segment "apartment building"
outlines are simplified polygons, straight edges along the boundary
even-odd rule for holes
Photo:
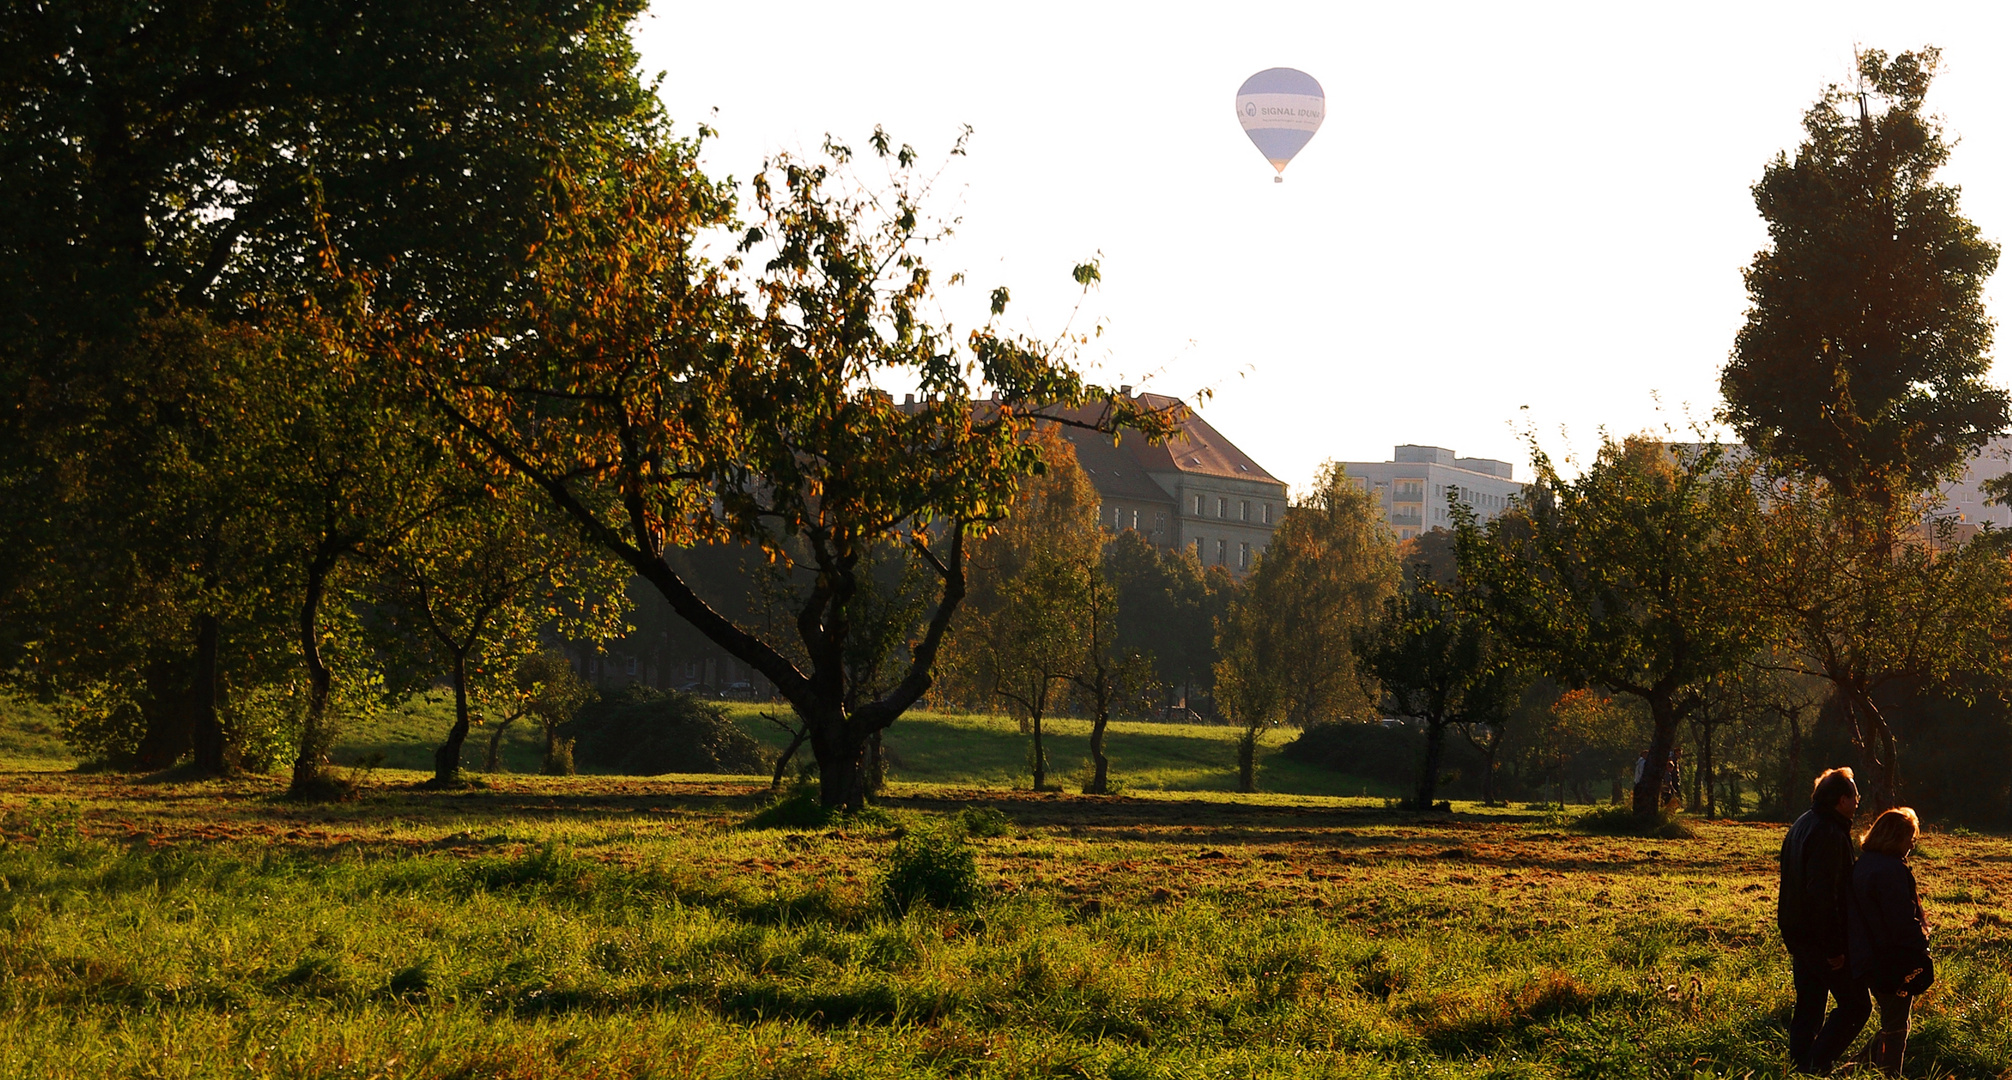
[[[1100,496],[1099,520],[1112,531],[1134,530],[1159,547],[1191,549],[1204,566],[1221,566],[1239,578],[1248,573],[1281,521],[1288,502],[1288,488],[1176,398],[1153,394],[1133,394],[1129,385],[1120,391],[1145,408],[1181,410],[1183,417],[1172,440],[1154,446],[1136,432],[1123,431],[1115,441],[1110,435],[1068,427],[1062,430]],[[1073,419],[1094,422],[1099,407],[1089,407]]]
[[[1486,522],[1501,513],[1525,485],[1514,479],[1512,463],[1492,459],[1463,457],[1446,448],[1406,444],[1395,447],[1389,462],[1344,462],[1347,474],[1376,498],[1397,538],[1404,541],[1435,528],[1451,528],[1453,521],[1447,505],[1449,492]]]

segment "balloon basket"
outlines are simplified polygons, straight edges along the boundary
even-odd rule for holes
[[[1283,176],[1274,176],[1274,183],[1283,183]]]

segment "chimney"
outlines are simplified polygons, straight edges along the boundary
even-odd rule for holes
[[[906,406],[913,406],[915,402],[915,395],[912,393],[908,393],[904,395],[904,400],[903,404]]]
[[[1125,384],[1120,386],[1120,395],[1126,397],[1132,396],[1133,387],[1129,384]]]

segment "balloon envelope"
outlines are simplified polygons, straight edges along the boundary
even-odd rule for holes
[[[1237,92],[1236,107],[1239,120],[1246,134],[1280,174],[1319,128],[1324,118],[1325,104],[1324,91],[1314,77],[1295,69],[1279,67],[1261,71],[1246,80]]]

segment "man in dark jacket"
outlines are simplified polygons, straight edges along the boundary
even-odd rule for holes
[[[1812,805],[1789,829],[1781,848],[1778,925],[1792,960],[1795,1004],[1789,1028],[1790,1058],[1797,1071],[1826,1073],[1867,1022],[1872,1006],[1869,990],[1847,965],[1847,909],[1854,858],[1849,826],[1859,800],[1851,769],[1841,768],[1824,772],[1815,783]],[[1833,997],[1837,1006],[1824,1018],[1826,999]]]

